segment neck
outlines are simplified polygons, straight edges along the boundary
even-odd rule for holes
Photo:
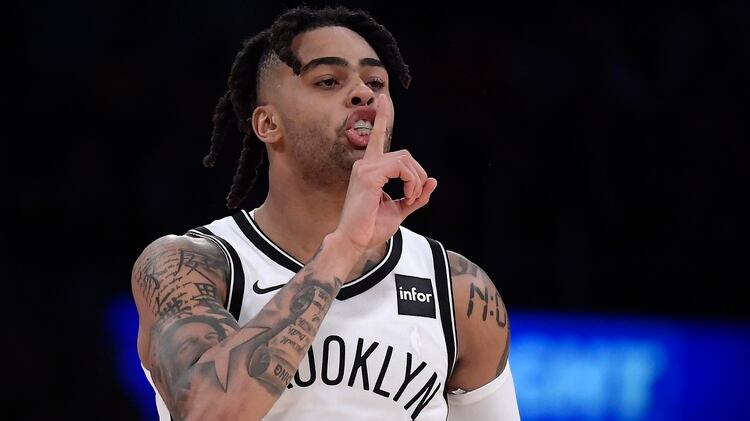
[[[255,214],[255,221],[259,226],[276,244],[304,264],[309,261],[318,249],[325,236],[335,230],[339,221],[346,193],[346,186],[336,188],[315,186],[292,177],[275,177],[270,173],[269,192],[265,201]]]

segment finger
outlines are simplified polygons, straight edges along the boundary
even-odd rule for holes
[[[418,190],[421,186],[421,182],[416,171],[409,161],[402,158],[398,160],[402,170],[398,177],[403,181],[403,188],[404,196],[410,205],[416,199]]]
[[[426,172],[419,162],[415,160],[411,154],[407,150],[398,151],[408,160],[410,166],[415,172],[419,178],[419,182],[415,184],[414,194],[412,195],[412,199],[415,199],[420,196],[423,187],[428,177]]]
[[[419,172],[417,166],[418,165],[414,159],[408,159],[407,164],[410,168],[414,174],[416,178],[415,182],[413,183],[413,187],[408,204],[410,205],[421,195],[423,188],[425,182],[427,177],[421,177]]]
[[[405,150],[395,152],[391,152],[385,155],[386,159],[394,159],[403,161],[416,178],[414,183],[404,183],[404,197],[409,198],[408,204],[413,203],[416,198],[420,196],[424,184],[428,178],[426,173],[419,163],[415,160],[409,152]]]
[[[401,208],[402,218],[406,219],[405,218],[412,213],[418,209],[422,207],[428,203],[432,193],[433,193],[437,186],[437,181],[433,178],[428,178],[423,188],[422,193],[412,204],[408,204],[406,200],[402,199],[399,202]]]
[[[375,120],[369,138],[368,144],[365,151],[364,159],[366,159],[383,155],[385,142],[388,135],[387,130],[387,126],[391,116],[391,108],[387,96],[381,93],[378,97],[378,101]]]
[[[382,188],[388,183],[389,179],[399,178],[404,184],[404,193],[410,197],[414,189],[413,184],[420,182],[417,174],[407,163],[403,158],[396,156],[389,156],[384,159],[376,160],[360,165],[361,171],[365,178],[370,179],[378,186]]]
[[[421,181],[423,185],[424,184],[428,178],[428,176],[426,172],[419,162],[412,158],[412,160],[417,171]]]

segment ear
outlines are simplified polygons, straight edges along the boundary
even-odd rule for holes
[[[267,144],[272,144],[278,142],[281,137],[281,127],[279,123],[280,119],[276,109],[271,105],[263,105],[255,108],[251,117],[253,130],[258,138],[263,142]]]

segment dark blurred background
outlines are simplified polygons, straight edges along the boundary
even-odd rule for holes
[[[687,329],[694,325],[732,327],[732,334],[749,335],[750,313],[744,286],[750,278],[746,221],[750,53],[750,2],[578,5],[567,2],[460,2],[444,5],[346,1],[349,6],[366,8],[395,35],[414,79],[409,91],[393,86],[397,112],[394,148],[407,148],[440,183],[430,205],[407,219],[406,226],[437,239],[481,265],[494,279],[512,314],[587,315],[594,318],[621,317],[674,322]],[[204,169],[200,161],[208,149],[213,108],[225,89],[230,66],[243,39],[268,26],[281,11],[295,2],[208,1],[163,1],[146,4],[111,2],[30,2],[9,9],[9,18],[20,25],[20,58],[5,63],[20,74],[8,86],[20,115],[11,117],[7,166],[14,218],[5,230],[6,245],[12,250],[8,283],[11,305],[10,332],[4,343],[18,419],[54,419],[63,414],[77,414],[78,419],[143,419],[144,413],[123,375],[123,346],[130,352],[133,325],[121,320],[130,316],[130,270],[141,250],[160,235],[179,233],[229,214],[224,204],[238,155],[240,137],[230,138],[216,168]],[[262,178],[244,208],[257,207],[264,198],[266,180]],[[127,316],[112,316],[114,304]]]

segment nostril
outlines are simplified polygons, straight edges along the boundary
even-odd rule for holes
[[[361,101],[362,100],[358,97],[353,97],[352,100],[352,104],[354,105],[358,105]]]
[[[374,100],[374,99],[372,96],[367,102],[367,104],[368,106],[373,104]]]

